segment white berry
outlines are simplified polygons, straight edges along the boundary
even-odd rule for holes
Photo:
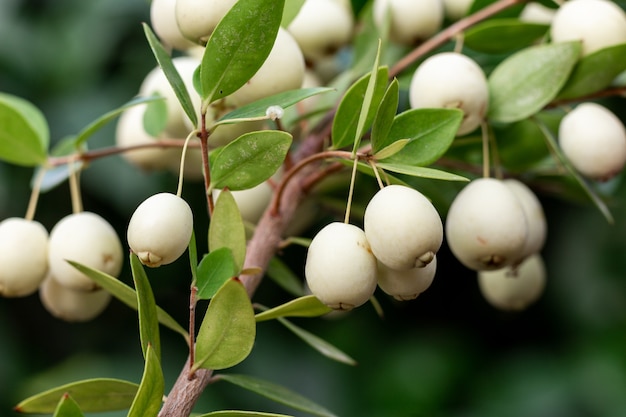
[[[196,44],[185,37],[181,32],[176,20],[176,16],[175,12],[177,0],[152,0],[150,10],[150,18],[153,30],[163,43],[168,46],[180,50],[186,50],[195,46]]]
[[[176,0],[175,11],[175,17],[179,28],[184,37],[196,43],[206,43],[211,34],[220,21],[233,6],[237,0]]]
[[[521,204],[516,196],[502,181],[490,178],[481,178],[473,181],[460,191],[452,203],[448,212],[445,228],[447,242],[452,252],[459,261],[469,268],[475,270],[489,270],[498,269],[511,264],[518,259],[524,248],[528,234],[528,228],[524,211]]]
[[[454,21],[458,20],[467,15],[474,0],[443,0],[444,11],[447,18]]]
[[[129,246],[143,264],[150,267],[156,267],[172,263],[182,255],[188,246],[193,230],[193,218],[191,209],[185,200],[171,193],[159,193],[148,198],[139,205],[131,217],[127,231],[127,238]]]
[[[315,235],[308,250],[305,266],[305,274],[307,283],[312,293],[325,304],[335,309],[342,310],[348,310],[361,305],[368,301],[375,291],[377,283],[376,275],[377,271],[376,259],[372,253],[364,232],[356,226],[344,223],[334,222],[327,225]]]
[[[530,23],[547,24],[551,24],[554,18],[557,9],[549,8],[540,3],[536,2],[528,2],[524,7],[519,17],[521,21]]]
[[[39,222],[27,220],[20,218],[7,218],[0,223],[0,296],[9,297],[21,297],[29,295],[35,292],[45,277],[48,269],[48,232]]]
[[[620,119],[608,109],[596,103],[584,103],[579,105],[562,119],[559,128],[558,140],[562,151],[576,169],[583,175],[592,179],[603,180],[611,178],[622,170],[626,161],[626,131]]]
[[[476,129],[484,119],[488,109],[489,95],[487,80],[481,67],[469,57],[458,53],[450,52],[445,52],[431,56],[419,65],[412,78],[409,89],[409,100],[412,108],[458,108],[464,112],[463,120],[456,135],[463,135]]]
[[[441,29],[443,23],[444,13],[442,0],[375,0],[373,5],[374,21],[379,28],[382,27],[387,11],[391,12],[390,35],[390,39],[395,42],[402,44],[411,45],[428,38]]]
[[[108,305],[111,299],[111,295],[106,290],[100,289],[92,291],[82,291],[73,289],[65,286],[52,276],[48,276],[41,285],[39,291],[40,299],[45,309],[55,317],[70,322],[83,322],[91,320],[103,312]]]
[[[431,286],[436,272],[436,256],[432,261],[424,267],[405,270],[396,270],[389,268],[380,262],[378,262],[378,286],[387,294],[393,296],[396,300],[405,301],[417,298],[423,292]]]
[[[48,258],[50,273],[58,282],[67,287],[77,290],[90,291],[98,287],[95,282],[67,262],[67,260],[76,262],[113,276],[117,276],[122,268],[124,256],[121,243],[115,230],[107,221],[97,214],[89,212],[81,212],[68,215],[59,221],[53,228],[50,233]]]
[[[555,13],[550,30],[552,42],[561,42],[582,40],[583,55],[587,55],[601,49],[626,42],[626,13],[617,5],[611,1],[603,0],[578,0],[564,2]]]
[[[483,296],[490,304],[499,309],[509,311],[519,311],[524,309],[534,302],[542,295],[545,286],[546,274],[545,266],[540,255],[535,254],[524,261],[514,270],[509,267],[492,271],[480,271],[478,274],[478,280],[479,288]]]
[[[443,227],[439,214],[430,201],[419,192],[409,187],[398,185],[391,185],[385,187],[377,192],[367,205],[364,216],[364,231],[373,253],[380,262],[393,269],[402,270],[425,266],[433,260],[442,243],[443,237]]]

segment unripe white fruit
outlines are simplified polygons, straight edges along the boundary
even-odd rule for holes
[[[493,271],[480,271],[478,274],[478,280],[479,288],[483,296],[490,304],[499,309],[509,311],[519,311],[524,309],[537,300],[542,294],[545,288],[546,272],[544,263],[540,255],[535,254],[524,261],[514,270],[509,267]]]
[[[160,67],[156,67],[146,76],[141,85],[139,91],[139,96],[149,96],[157,93],[164,98],[167,106],[167,122],[163,133],[168,137],[184,139],[190,131],[186,123],[187,117],[167,79],[163,71]],[[190,96],[192,102],[196,108],[198,115],[201,98],[193,86],[193,75],[201,61],[195,57],[187,56],[181,56],[172,59],[173,64],[179,73]]]
[[[354,25],[353,16],[350,9],[336,0],[306,0],[297,15],[290,23],[287,29],[293,36],[300,47],[305,58],[311,62],[315,62],[331,54],[350,41]]]
[[[513,179],[508,179],[503,182],[515,195],[520,203],[524,211],[528,227],[528,235],[523,249],[516,263],[522,261],[532,255],[540,252],[544,245],[546,239],[547,229],[547,225],[544,212],[540,201],[530,188],[520,181]]]
[[[559,128],[558,141],[563,152],[577,170],[586,177],[599,180],[609,179],[621,171],[626,161],[626,131],[622,122],[610,110],[596,103],[584,103],[579,105],[562,119]]]
[[[9,297],[21,297],[29,295],[35,292],[45,277],[48,269],[48,232],[39,222],[18,218],[7,218],[0,223],[0,296]]]
[[[175,11],[175,17],[179,28],[184,37],[196,43],[206,43],[211,34],[220,21],[233,6],[237,0],[176,0]]]
[[[443,0],[443,4],[445,15],[448,19],[455,21],[460,19],[465,16],[466,16],[474,0]]]
[[[479,126],[484,119],[488,109],[489,95],[487,80],[481,67],[469,57],[458,53],[450,52],[445,52],[431,56],[419,65],[414,74],[410,83],[409,98],[411,108],[458,108],[464,112],[464,118],[457,132],[457,136],[471,132]]]
[[[174,262],[182,255],[188,246],[193,230],[193,218],[191,209],[185,200],[171,193],[159,193],[148,198],[139,205],[130,219],[127,231],[127,238],[129,246],[143,264],[150,267],[156,267]]]
[[[441,29],[443,23],[444,13],[442,0],[375,0],[373,7],[374,20],[378,27],[382,26],[388,9],[391,14],[390,35],[390,39],[397,43],[411,45],[428,38]]]
[[[151,24],[154,31],[163,43],[166,45],[179,50],[186,50],[196,45],[188,39],[184,37],[179,28],[176,19],[175,9],[177,0],[152,0],[151,4],[150,13]]]
[[[456,197],[452,203],[448,212],[445,228],[447,242],[452,252],[459,261],[469,268],[475,270],[494,270],[510,265],[518,259],[524,248],[528,234],[528,228],[523,208],[517,197],[502,181],[490,178],[480,178],[469,183]]]
[[[423,267],[431,262],[442,244],[443,236],[443,227],[439,214],[430,201],[418,191],[402,185],[389,185],[378,191],[367,205],[364,216],[364,231],[373,253],[377,259],[391,269],[406,270],[418,267]]]
[[[375,291],[377,283],[376,275],[377,271],[376,259],[372,253],[364,232],[356,226],[350,224],[334,222],[327,225],[315,235],[308,250],[305,266],[305,274],[307,283],[312,293],[322,302],[332,308],[340,310],[348,310],[361,305],[368,301]]]
[[[578,0],[564,2],[555,13],[550,30],[552,42],[561,42],[581,40],[583,56],[604,48],[626,42],[626,13],[617,5],[611,1],[603,0]]]
[[[551,24],[554,18],[555,12],[556,14],[556,9],[549,8],[540,3],[536,2],[531,2],[526,4],[521,13],[519,17],[520,20],[525,22],[543,24]]]
[[[302,85],[305,69],[304,58],[301,50],[296,41],[291,34],[280,27],[276,40],[270,53],[264,63],[251,79],[238,90],[233,93],[230,97],[237,106],[242,106],[262,98],[282,92],[294,89],[298,89]]]
[[[121,271],[124,257],[121,243],[115,230],[103,217],[91,212],[81,212],[68,215],[59,221],[53,228],[50,233],[48,258],[50,274],[62,285],[80,291],[91,291],[99,287],[95,282],[67,262],[67,260],[76,262],[105,273],[116,277]]]
[[[152,136],[145,131],[143,123],[143,118],[145,111],[145,106],[135,106],[126,110],[121,114],[116,127],[116,144],[121,147],[149,144],[153,144],[158,139]],[[122,157],[132,164],[145,171],[164,169],[170,165],[172,160],[176,158],[181,153],[178,149],[171,148],[150,147],[130,151],[122,153]]]
[[[387,267],[378,261],[378,286],[387,294],[392,296],[399,301],[405,301],[417,298],[423,292],[431,286],[436,272],[436,267],[437,261],[435,256],[432,261],[424,267],[398,271]]]
[[[39,293],[42,304],[47,311],[57,318],[71,322],[83,322],[91,320],[103,312],[108,305],[111,299],[111,295],[107,291],[102,289],[91,291],[81,291],[66,287],[60,283],[53,276],[48,276],[42,283],[39,289]]]

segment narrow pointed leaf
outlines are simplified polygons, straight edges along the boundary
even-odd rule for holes
[[[131,308],[137,310],[138,308],[136,291],[113,276],[109,275],[73,261],[66,261],[93,280],[101,287],[106,290],[119,300]],[[182,335],[185,339],[189,344],[189,335],[185,329],[179,324],[167,313],[157,305],[157,316],[158,320],[161,324]]]
[[[143,115],[143,127],[146,133],[155,138],[159,136],[165,129],[167,125],[167,105],[165,100],[156,100],[148,104]],[[153,96],[159,97],[158,92]]]
[[[222,247],[213,250],[203,257],[198,268],[198,278],[197,285],[198,289],[197,296],[198,299],[208,299],[212,298],[222,285],[228,280],[234,277],[238,274],[238,269],[233,258],[231,249],[227,247]]]
[[[332,139],[333,147],[338,149],[353,145],[357,130],[357,126],[370,78],[370,74],[368,73],[353,84],[346,93],[340,103],[333,121],[332,132]],[[376,114],[378,104],[384,95],[386,90],[386,83],[388,76],[388,69],[382,66],[377,72],[376,89],[373,94],[371,102],[377,104],[371,106],[362,128],[366,129],[370,127]]]
[[[68,392],[84,412],[100,412],[120,410],[129,408],[138,390],[139,384],[117,379],[99,378],[79,381],[63,385],[32,396],[22,401],[14,408],[15,412],[33,414],[49,414],[53,413],[62,395]]]
[[[373,121],[371,114],[376,115],[382,97],[376,96],[376,101],[374,98],[376,91],[382,89],[378,86],[379,82],[378,77],[374,76],[378,72],[381,48],[381,42],[379,39],[377,51],[373,67],[371,71],[367,86],[359,114],[354,140],[353,151],[355,154],[360,145],[361,138],[370,127]]]
[[[169,54],[165,50],[152,30],[145,22],[143,26],[146,37],[158,64],[161,68],[172,88],[185,113],[194,126],[198,126],[198,117],[189,93],[180,75],[176,69]]]
[[[373,155],[375,159],[379,160],[383,160],[391,157],[401,151],[410,141],[410,139],[399,139],[379,151]]]
[[[192,280],[194,283],[197,282],[198,258],[196,240],[195,236],[195,232],[192,228],[192,235],[190,239],[190,243],[188,248],[188,252],[190,261],[190,267],[192,275]]]
[[[580,42],[567,42],[535,46],[524,49],[509,57],[496,67],[489,77],[488,82],[490,93],[490,100],[488,118],[495,122],[509,123],[524,119],[536,113],[553,100],[566,82],[579,57],[581,50]]]
[[[317,317],[328,313],[332,311],[332,309],[324,304],[313,295],[306,295],[298,298],[276,307],[257,314],[256,319],[257,322],[283,317]]]
[[[49,130],[47,122],[40,110],[31,103],[21,98],[0,92],[0,159],[17,165],[30,166],[43,165],[46,161],[49,142]]]
[[[39,175],[42,169],[45,169],[44,177],[41,182],[40,189],[41,193],[47,192],[66,181],[70,176],[72,172],[79,171],[84,168],[84,162],[78,161],[72,164],[49,167],[42,166],[37,168],[34,173],[31,182],[31,188],[34,187],[35,182]],[[56,143],[49,154],[54,157],[67,156],[78,152],[75,143],[76,136],[71,135],[64,138]],[[82,151],[87,151],[86,144],[79,148]]]
[[[77,403],[73,400],[69,394],[65,393],[61,398],[55,411],[52,417],[84,417],[84,415]]]
[[[385,140],[390,131],[396,114],[399,101],[399,83],[397,79],[394,79],[389,85],[382,100],[378,109],[373,123],[371,136],[372,150],[375,154],[381,151],[380,143],[387,143]]]
[[[266,272],[269,278],[286,291],[295,296],[298,297],[305,295],[302,280],[281,260],[278,257],[274,256],[270,261]]]
[[[494,54],[507,52],[519,49],[531,45],[537,40],[546,34],[550,25],[522,21],[516,18],[501,18],[499,19],[491,19],[478,24],[465,31],[464,36],[464,44],[468,47],[477,51]]]
[[[418,167],[394,163],[388,163],[378,162],[376,165],[384,170],[417,177],[450,181],[461,181],[465,182],[470,180],[467,178],[448,172],[426,167]]]
[[[285,0],[285,3],[281,23],[281,27],[287,28],[289,25],[297,15],[305,2],[305,0]]]
[[[147,352],[148,346],[151,346],[157,359],[160,361],[161,355],[159,327],[156,304],[152,290],[143,266],[136,255],[134,253],[130,255],[131,268],[137,296],[140,336],[142,351],[145,359]]]
[[[205,101],[212,102],[231,94],[242,86],[255,74],[265,61],[273,46],[279,29],[285,0],[238,0],[222,19],[213,32],[207,43],[200,68],[200,78],[202,89],[202,96]]]
[[[213,412],[196,416],[197,417],[294,417],[292,416],[283,414],[269,413],[253,411],[231,410],[222,410]]]
[[[215,295],[210,303],[199,330],[195,347],[196,361],[193,368],[222,369],[231,367],[243,361],[250,353],[254,343],[256,332],[256,326],[253,309],[245,287],[238,279],[231,279],[225,283]]]
[[[291,134],[281,131],[268,130],[264,131],[252,132],[243,135],[227,145],[222,149],[212,162],[211,181],[211,189],[228,188],[233,191],[251,188],[269,179],[278,169],[282,164],[291,145],[292,139]]]
[[[231,192],[227,190],[223,190],[217,199],[209,227],[208,242],[210,251],[215,251],[221,248],[228,248],[234,262],[235,270],[237,276],[243,267],[246,251],[246,238],[245,227],[237,204]]]
[[[557,99],[567,99],[585,96],[601,90],[609,86],[616,77],[621,73],[626,70],[626,43],[602,49],[582,58],[577,64],[567,82],[558,95]]]
[[[379,141],[379,149],[386,148],[398,140],[410,139],[408,143],[399,151],[386,158],[380,158],[380,160],[414,166],[423,166],[432,164],[444,155],[454,140],[457,131],[463,117],[463,111],[456,109],[411,109],[396,116],[387,137]]]
[[[278,318],[278,321],[309,345],[320,353],[328,358],[336,361],[342,363],[353,366],[357,364],[355,360],[345,353],[326,341],[315,335],[295,325],[289,321],[283,318]]]
[[[220,374],[214,378],[225,381],[268,398],[274,401],[311,414],[322,417],[336,417],[336,415],[328,410],[305,397],[283,386],[264,380],[245,375],[233,374]]]
[[[128,417],[156,417],[162,405],[162,401],[164,393],[164,379],[160,362],[150,344],[147,350],[143,376],[136,396],[129,410]]]

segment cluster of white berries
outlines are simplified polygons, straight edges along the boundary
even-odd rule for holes
[[[45,227],[38,222],[21,218],[10,218],[0,222],[0,260],[4,265],[0,274],[0,295],[7,297],[21,297],[30,295],[38,290],[43,306],[55,317],[69,321],[87,321],[99,315],[109,303],[111,296],[108,292],[98,287],[92,280],[69,264],[67,260],[76,262],[116,277],[121,272],[124,256],[121,243],[113,227],[99,215],[91,212],[81,212],[68,215],[59,221],[52,229],[49,235]]]

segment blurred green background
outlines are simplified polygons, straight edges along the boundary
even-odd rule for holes
[[[618,179],[608,185],[616,190],[611,206],[617,222],[611,227],[593,207],[544,198],[550,233],[543,255],[549,271],[547,289],[541,300],[523,313],[502,313],[489,306],[479,294],[474,274],[460,267],[445,247],[440,251],[437,276],[432,287],[415,301],[399,305],[379,293],[385,317],[380,319],[369,305],[338,319],[296,320],[298,324],[332,342],[359,361],[355,367],[334,363],[314,352],[277,323],[260,323],[257,343],[251,357],[231,371],[257,376],[285,385],[317,401],[342,416],[551,417],[626,417],[626,186]],[[22,96],[39,106],[48,120],[54,141],[76,132],[94,118],[134,97],[145,74],[155,65],[139,23],[149,20],[149,3],[143,0],[1,0],[0,5],[0,91]],[[0,416],[14,415],[10,409],[24,397],[60,384],[84,378],[113,377],[139,382],[143,366],[135,313],[115,300],[95,321],[79,324],[64,323],[48,315],[36,294],[22,299],[0,299]],[[139,202],[157,191],[176,189],[176,178],[168,174],[145,174],[115,156],[94,162],[83,178],[84,209],[101,214],[115,226],[124,242],[127,219]],[[159,304],[182,323],[186,322],[188,277],[185,260],[149,272]],[[208,387],[196,411],[236,408],[301,414],[224,383]],[[0,218],[25,215],[32,170],[0,163]],[[68,186],[63,185],[41,197],[36,218],[49,229],[71,210]],[[185,345],[179,337],[164,328],[162,332],[165,376],[168,388],[173,383],[186,357]],[[207,230],[200,184],[186,183],[184,194],[196,212],[196,234]],[[265,282],[255,299],[268,306],[288,299],[272,282]],[[92,148],[114,144],[112,123],[89,142]],[[304,254],[301,248],[285,252],[293,265],[299,265]],[[130,283],[129,267],[125,267],[120,279]],[[125,413],[105,413],[101,416],[121,416]]]

